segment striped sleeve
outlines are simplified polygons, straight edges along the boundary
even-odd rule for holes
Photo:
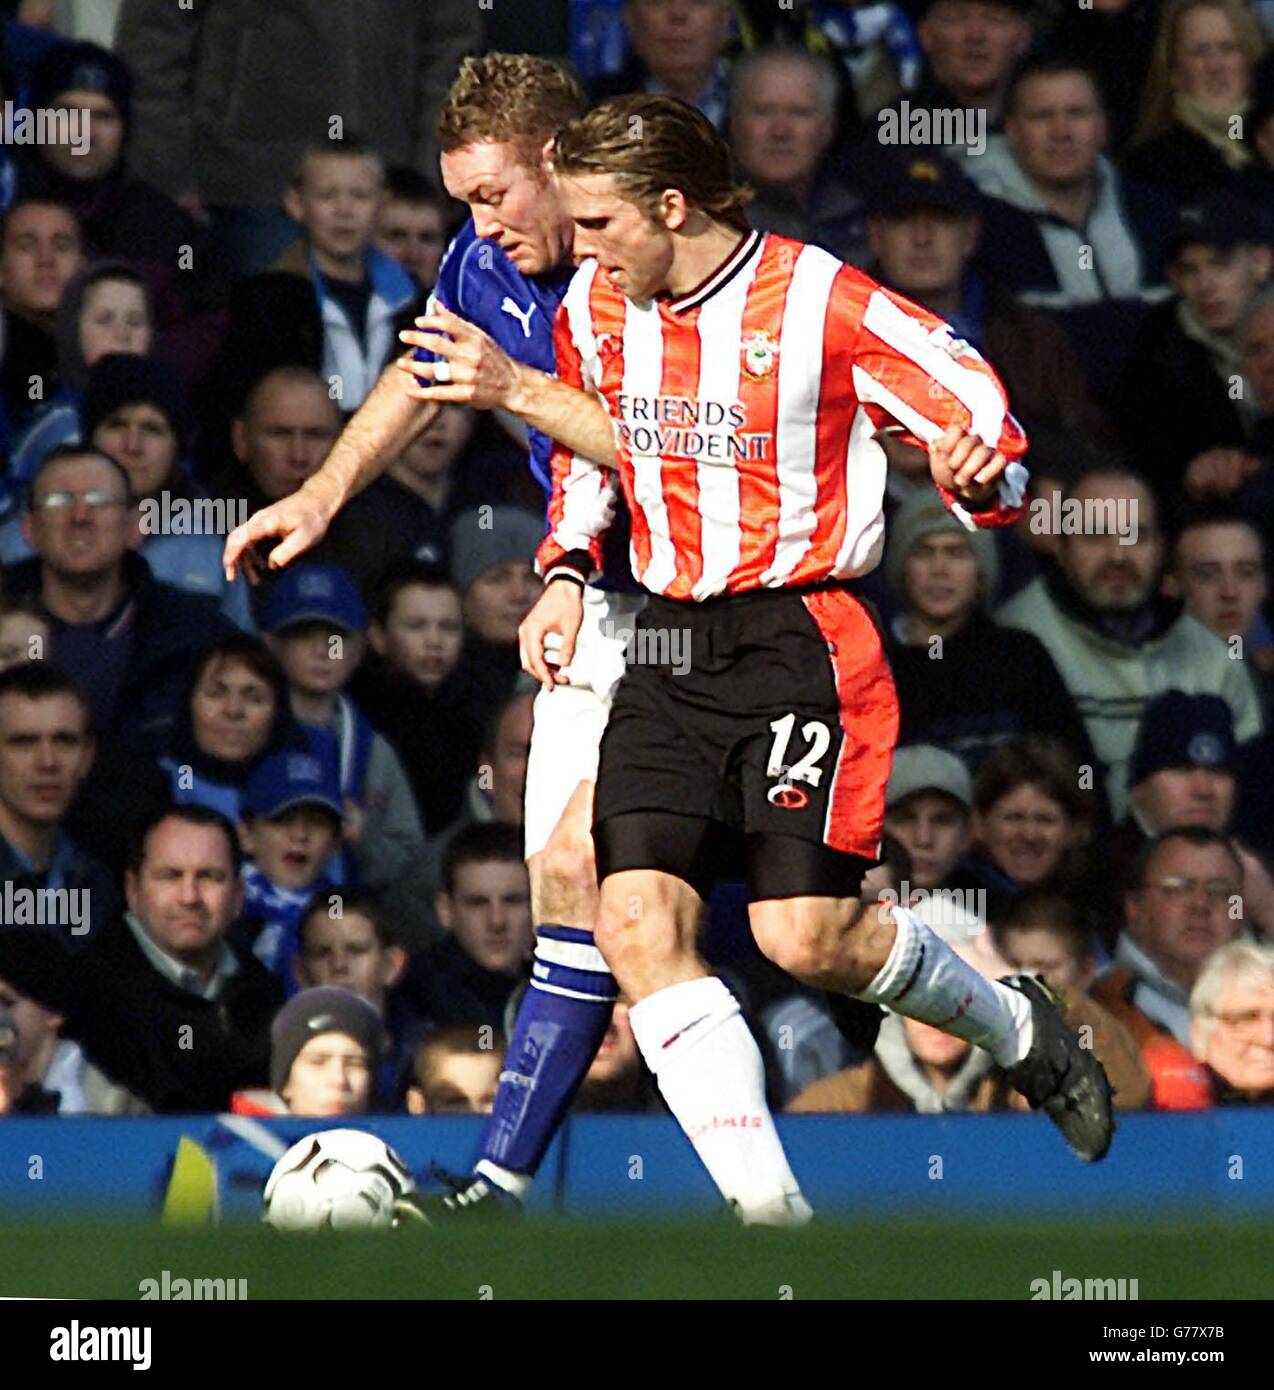
[[[537,552],[537,568],[546,581],[566,571],[587,580],[602,567],[601,538],[614,517],[618,490],[617,474],[555,442],[550,457],[551,491],[548,508],[548,531]],[[578,339],[579,313],[587,314],[587,286],[583,297],[573,297],[579,274],[554,318],[554,345],[557,379],[579,390],[591,390],[595,382],[585,379],[585,364]]]
[[[973,512],[948,490],[938,487],[944,502],[966,529],[1011,524],[1023,513],[1028,473],[1020,461],[1027,448],[1026,434],[1010,412],[1005,389],[993,369],[975,349],[956,336],[950,326],[926,310],[881,287],[873,286],[862,313],[861,328],[853,350],[852,375],[856,395],[878,426],[896,421],[905,428],[904,439],[925,448],[955,424],[1005,456],[1009,463],[992,504]]]

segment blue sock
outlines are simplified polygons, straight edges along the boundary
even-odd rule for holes
[[[618,986],[593,942],[591,931],[550,925],[538,929],[531,984],[522,1001],[504,1063],[494,1107],[483,1134],[479,1172],[491,1164],[506,1172],[528,1176],[527,1186],[590,1067],[610,1023]]]

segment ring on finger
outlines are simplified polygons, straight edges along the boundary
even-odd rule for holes
[[[434,379],[439,384],[449,384],[452,380],[452,371],[451,364],[445,360],[440,360],[435,364],[434,371]]]

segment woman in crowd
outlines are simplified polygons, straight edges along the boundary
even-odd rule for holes
[[[267,754],[292,747],[303,749],[308,745],[289,709],[285,676],[275,657],[261,640],[245,634],[233,634],[211,647],[197,663],[182,718],[169,751],[159,758],[160,767],[170,776],[172,797],[180,804],[196,803],[218,810],[235,823],[239,822],[241,790],[258,761]]]
[[[1141,119],[1125,162],[1128,175],[1158,188],[1180,202],[1188,202],[1212,188],[1237,184],[1254,157],[1249,132],[1245,128],[1253,91],[1253,72],[1267,45],[1258,22],[1243,0],[1172,0],[1163,10],[1143,99]]]
[[[980,766],[974,782],[974,851],[965,862],[971,886],[986,891],[987,918],[1001,921],[1005,910],[1022,889],[1045,885],[1080,898],[1088,878],[1087,846],[1091,838],[1099,792],[1082,788],[1082,768],[1067,747],[1048,738],[1028,737],[1007,742],[991,753]]]

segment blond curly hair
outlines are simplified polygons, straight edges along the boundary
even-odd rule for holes
[[[540,149],[547,140],[583,113],[587,102],[580,84],[566,68],[542,58],[524,54],[491,53],[464,59],[443,104],[438,123],[439,150],[444,154],[482,141],[510,142],[530,156]]]

